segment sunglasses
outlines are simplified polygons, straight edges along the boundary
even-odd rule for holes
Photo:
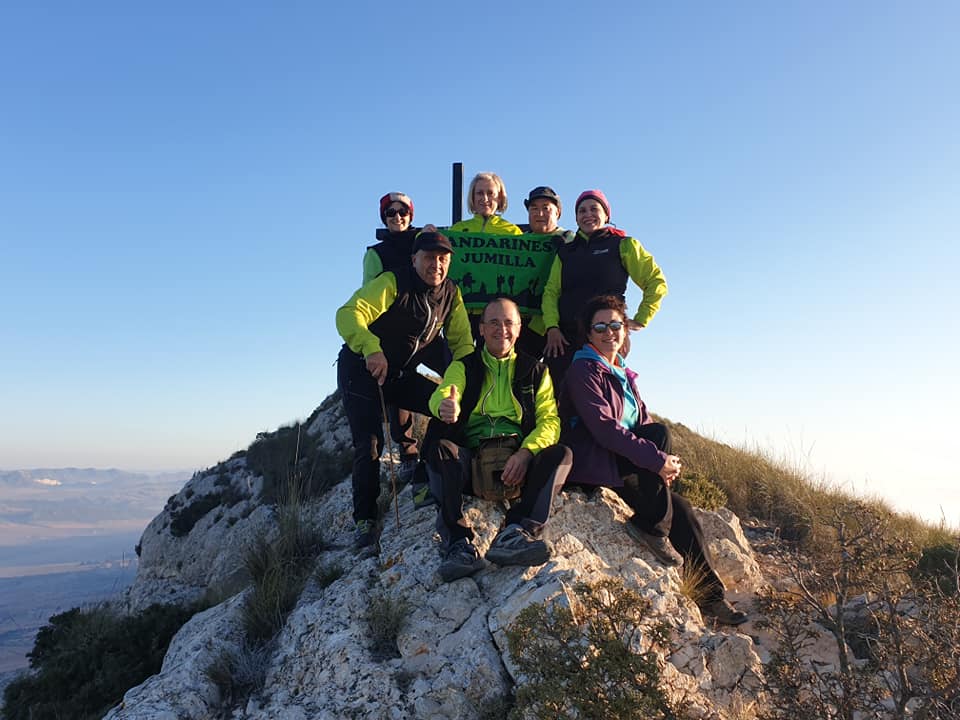
[[[624,323],[619,321],[612,321],[608,323],[601,322],[595,323],[590,327],[594,332],[602,334],[609,329],[615,332],[619,331],[624,327]]]
[[[409,210],[406,208],[389,208],[385,210],[385,216],[391,218],[397,215],[401,217],[407,217],[409,214]]]

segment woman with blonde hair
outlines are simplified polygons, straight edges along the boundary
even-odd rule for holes
[[[503,181],[496,173],[482,172],[475,175],[468,188],[468,210],[474,215],[471,219],[458,222],[451,227],[450,231],[480,232],[503,235],[522,235],[520,228],[501,217],[508,207],[508,199]]]

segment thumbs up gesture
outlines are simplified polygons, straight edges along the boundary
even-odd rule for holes
[[[449,424],[456,423],[459,416],[460,410],[460,403],[458,393],[457,385],[451,385],[450,395],[441,402],[438,409],[440,419]]]

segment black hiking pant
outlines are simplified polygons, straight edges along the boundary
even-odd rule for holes
[[[690,577],[703,579],[698,583],[703,603],[722,599],[724,595],[723,583],[713,569],[702,528],[689,502],[684,497],[668,488],[658,473],[638,468],[624,458],[618,457],[618,469],[625,485],[619,488],[609,488],[620,496],[635,513],[630,521],[649,534],[668,537],[672,545],[684,558],[683,572]],[[649,423],[635,428],[634,434],[655,443],[661,451],[671,454],[671,440],[668,428],[660,423]]]
[[[431,492],[439,504],[436,526],[444,548],[460,539],[473,540],[474,534],[463,518],[462,499],[463,494],[472,495],[472,450],[445,439],[425,449],[425,461]],[[572,466],[572,452],[567,446],[556,444],[536,453],[527,469],[519,500],[513,501],[506,515],[506,524],[519,524],[534,537],[539,536],[549,516],[553,497],[559,492]]]
[[[398,449],[401,461],[418,459],[418,444],[414,434],[414,413],[391,402],[387,407],[391,436]],[[449,348],[445,340],[441,336],[428,346],[425,354],[418,354],[421,363],[425,365],[441,377],[452,359]]]
[[[380,488],[380,458],[384,446],[383,423],[383,410],[377,383],[366,367],[364,358],[343,345],[338,357],[338,385],[351,433],[354,450],[352,477],[354,521],[377,520],[377,500]],[[403,409],[429,415],[428,399],[437,385],[413,370],[409,369],[389,378],[382,387],[384,403]]]

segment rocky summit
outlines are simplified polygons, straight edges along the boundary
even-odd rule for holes
[[[667,693],[682,700],[691,717],[720,718],[749,705],[758,693],[770,642],[758,624],[753,599],[767,581],[738,518],[728,511],[698,512],[729,599],[751,614],[751,621],[734,629],[710,623],[683,593],[682,578],[676,568],[666,568],[626,534],[622,526],[630,511],[614,493],[602,490],[589,497],[578,491],[560,493],[544,535],[554,550],[550,562],[534,568],[488,566],[478,574],[448,584],[439,580],[434,508],[414,509],[409,490],[399,497],[399,524],[392,503],[385,509],[378,549],[360,558],[353,549],[350,481],[336,483],[320,496],[302,503],[303,518],[321,529],[325,543],[316,566],[276,639],[253,651],[245,637],[242,608],[250,590],[243,554],[258,535],[276,533],[275,508],[259,500],[264,482],[241,455],[192,478],[143,533],[139,574],[123,600],[131,613],[155,602],[190,602],[214,590],[225,599],[193,617],[171,641],[161,672],[126,693],[122,703],[106,716],[112,720],[164,720],[221,717],[295,719],[388,718],[392,720],[494,717],[489,709],[525,682],[508,650],[506,631],[524,608],[536,603],[572,603],[572,587],[612,577],[638,591],[651,605],[639,632],[639,650],[655,650]],[[307,440],[332,453],[349,447],[349,435],[339,402],[326,402],[306,426]],[[503,523],[504,511],[497,504],[471,499],[464,505],[482,555]],[[263,680],[241,696],[233,696],[212,670],[225,657],[246,658]],[[375,598],[406,609],[388,653],[371,638],[370,609]],[[821,663],[831,662],[827,638],[811,649]],[[333,567],[339,575],[333,582],[321,581]]]

